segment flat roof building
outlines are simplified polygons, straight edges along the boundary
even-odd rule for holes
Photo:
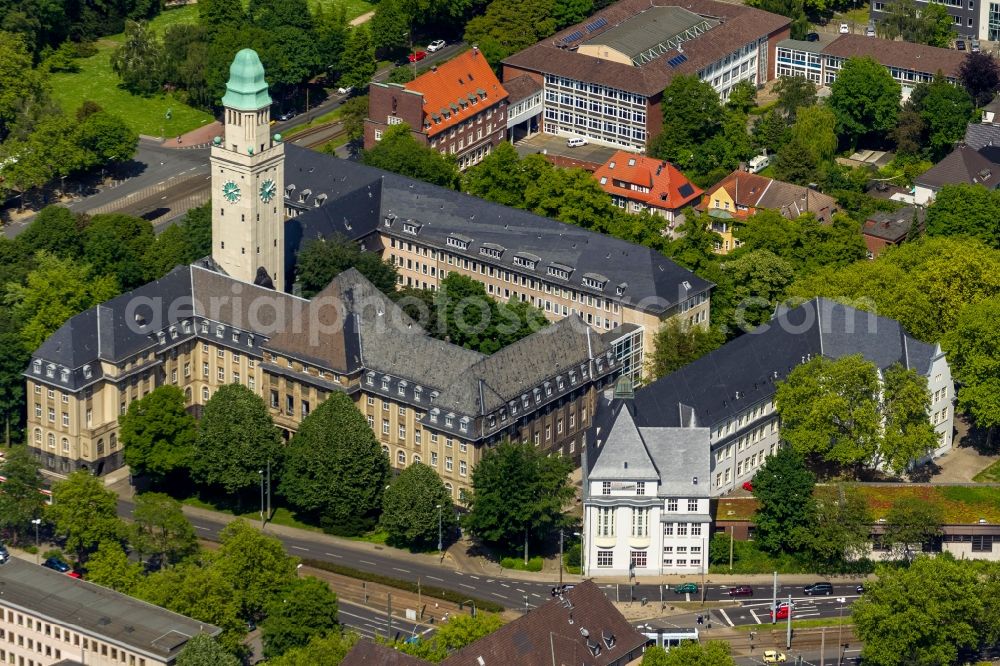
[[[174,664],[177,656],[190,638],[202,633],[217,637],[221,629],[86,581],[73,578],[13,557],[0,567],[0,663],[22,665],[52,666],[58,663],[79,663],[94,666],[149,666]]]

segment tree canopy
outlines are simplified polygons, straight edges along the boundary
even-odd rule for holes
[[[387,128],[375,146],[362,152],[362,161],[367,165],[387,170],[445,187],[457,189],[459,181],[459,174],[454,155],[443,155],[429,146],[422,145],[414,138],[408,125],[404,123]]]
[[[970,52],[966,57],[959,69],[959,79],[962,85],[978,107],[989,103],[1000,89],[1000,68],[991,54],[983,52],[974,53]]]
[[[1000,315],[1000,296],[991,296],[964,308],[959,315],[954,327],[945,337],[942,344],[947,353],[953,377],[958,383],[957,403],[959,408],[969,414],[980,427],[989,429],[990,435],[1000,423],[1000,336],[996,324]]]
[[[340,273],[350,268],[355,268],[383,293],[390,294],[396,289],[397,273],[395,266],[388,261],[382,260],[378,253],[363,251],[358,243],[340,236],[333,236],[325,238],[308,240],[303,244],[296,261],[296,277],[301,286],[303,297],[310,298],[320,292]]]
[[[267,617],[261,626],[265,657],[269,659],[283,654],[293,648],[306,647],[312,638],[326,635],[338,628],[338,609],[337,596],[330,588],[329,584],[314,577],[310,576],[293,580],[274,597],[268,606]]]
[[[0,467],[0,476],[5,477],[6,481],[0,488],[0,532],[7,536],[12,543],[17,544],[22,534],[28,531],[31,520],[41,517],[45,506],[45,496],[38,491],[43,487],[43,479],[36,460],[27,446],[20,446],[10,450]]]
[[[193,462],[196,426],[194,417],[186,411],[185,396],[179,387],[169,384],[158,387],[148,394],[130,404],[126,413],[119,420],[119,432],[125,463],[129,465],[134,475],[144,475],[155,481],[162,481],[174,471],[189,468]]]
[[[753,478],[753,494],[759,504],[752,520],[756,528],[754,540],[766,552],[774,553],[797,550],[808,530],[812,528],[815,512],[815,502],[813,498],[814,476],[806,467],[802,456],[789,446],[783,446],[776,453],[767,457]]]
[[[653,349],[647,356],[648,369],[654,380],[668,375],[716,348],[724,341],[717,331],[697,325],[691,326],[677,318],[671,318],[660,327],[653,340]]]
[[[183,513],[180,502],[166,494],[146,492],[135,496],[133,514],[132,534],[131,541],[134,548],[140,555],[152,558],[160,565],[174,564],[197,552],[198,547],[194,529]]]
[[[926,233],[932,236],[972,236],[995,248],[1000,248],[1000,193],[975,184],[963,184],[945,185],[936,194],[934,202],[927,208]]]
[[[900,108],[901,88],[884,66],[871,57],[847,58],[831,87],[831,94],[828,103],[837,120],[837,132],[848,144],[853,145],[864,139],[877,140],[888,133],[895,127]]]
[[[241,662],[237,657],[226,650],[221,644],[208,634],[199,634],[189,639],[177,657],[176,666],[240,666]]]
[[[448,538],[457,525],[457,521],[450,493],[437,473],[430,467],[422,463],[413,463],[397,476],[383,495],[380,526],[389,533],[390,544],[427,549],[437,543],[440,529],[441,538]]]
[[[77,561],[82,562],[104,542],[120,544],[125,535],[125,525],[117,515],[117,495],[104,487],[102,481],[86,470],[78,470],[53,486],[52,493],[53,503],[46,508],[46,517],[53,525],[55,533],[65,539],[66,548],[75,552]]]

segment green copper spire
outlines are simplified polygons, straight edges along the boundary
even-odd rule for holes
[[[230,68],[230,78],[226,85],[227,89],[221,103],[226,107],[244,111],[251,111],[265,108],[271,105],[272,101],[268,93],[268,87],[264,77],[264,69],[257,53],[251,49],[243,49],[237,53]]]

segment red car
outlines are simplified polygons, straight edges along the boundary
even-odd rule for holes
[[[424,59],[427,55],[425,51],[417,51],[409,54],[408,58],[410,62],[417,62]]]
[[[753,490],[752,483],[749,481],[747,481],[742,484],[742,488],[748,492],[752,492]]]
[[[788,618],[791,611],[791,607],[786,603],[779,604],[777,611],[777,616],[773,619],[780,620],[788,619]],[[773,611],[772,610],[770,614],[773,618],[775,615]]]

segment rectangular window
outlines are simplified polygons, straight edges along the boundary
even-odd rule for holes
[[[389,420],[387,419],[383,419],[382,422],[382,434],[385,435],[389,435]]]
[[[603,568],[607,568],[612,566],[613,556],[613,550],[598,550],[597,555],[597,566]]]
[[[678,499],[667,499],[667,512],[678,512]]]
[[[648,537],[648,522],[649,508],[632,508],[632,536],[639,538]]]
[[[702,532],[702,525],[699,523],[692,523],[690,526],[690,532],[691,536],[701,536]]]
[[[636,495],[642,496],[645,495],[645,482],[638,482],[636,485]]]
[[[460,461],[460,475],[462,476],[466,476],[467,474],[467,462],[465,461]]]
[[[647,564],[647,552],[644,550],[633,550],[630,554],[630,568],[646,568]]]
[[[688,532],[688,523],[677,523],[676,528],[677,532],[677,536],[687,536]]]
[[[598,537],[615,537],[615,509],[611,507],[600,507],[598,510]]]
[[[431,465],[436,467],[438,463],[438,455],[436,452],[432,452],[431,455]]]
[[[611,481],[603,481],[602,484],[602,495],[611,495]]]
[[[453,471],[453,460],[451,456],[447,456],[446,459],[445,465],[446,471],[450,471],[449,472]]]
[[[398,438],[405,441],[406,437],[406,429],[404,425],[399,425],[398,428]]]
[[[689,499],[687,502],[687,510],[690,514],[698,511],[698,501],[695,499]]]
[[[367,395],[367,404],[370,406],[374,406],[375,401],[374,396],[369,395],[368,397]]]
[[[972,543],[971,548],[972,552],[992,552],[993,548],[993,535],[974,535],[972,538]]]

